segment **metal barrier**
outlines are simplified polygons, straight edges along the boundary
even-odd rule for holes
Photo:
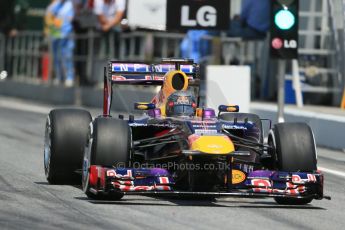
[[[75,56],[74,54],[75,67],[80,78],[85,78],[89,83],[94,84],[100,82],[103,78],[103,68],[108,59],[118,59],[119,56],[118,51],[119,47],[116,47],[116,40],[120,39],[118,38],[116,33],[102,34],[94,30],[90,29],[86,33],[82,34],[74,34],[75,44]]]
[[[1,69],[7,69],[13,78],[33,82],[40,82],[42,79],[42,75],[43,65],[48,65],[46,68],[49,68],[49,75],[47,80],[51,79],[52,73],[52,57],[51,46],[48,38],[44,37],[42,32],[25,31],[18,33],[17,37],[8,38],[5,46],[5,38],[0,36],[0,47],[5,47],[0,49],[0,65]],[[79,34],[73,35],[73,39],[76,41],[75,48],[83,51],[81,54],[75,51],[74,59],[75,63],[80,63],[86,70],[86,77],[93,82],[97,81],[98,78],[101,79],[102,75],[96,79],[91,78],[96,74],[95,69],[97,68],[97,64],[101,62],[102,66],[109,58],[113,58],[115,53],[114,40],[114,34],[110,33],[107,37],[90,29],[86,34]],[[49,62],[45,63],[42,61],[45,55],[49,54]]]
[[[5,39],[4,35],[0,33],[0,72],[5,69]]]
[[[39,75],[40,71],[39,69],[40,65],[41,55],[42,57],[41,49],[43,42],[43,37],[42,33],[38,32],[25,31],[20,33],[15,37],[8,38],[6,46],[6,61],[5,65],[8,69],[13,77],[17,79],[20,78],[27,80],[29,78],[35,81]]]
[[[89,83],[94,84],[101,82],[103,74],[103,67],[108,59],[116,59],[132,61],[141,61],[156,62],[160,61],[162,57],[181,57],[180,45],[185,35],[177,33],[149,32],[143,32],[139,31],[117,34],[115,33],[103,34],[91,29],[86,32],[72,35],[75,42],[75,52],[74,59],[76,72],[80,78],[85,78]],[[25,31],[19,33],[17,37],[9,38],[6,47],[0,55],[0,58],[6,56],[6,62],[2,65],[10,69],[10,74],[14,79],[18,79],[35,82],[49,81],[52,77],[52,59],[50,41],[40,32]],[[258,56],[261,52],[263,42],[251,41],[244,41],[238,38],[228,38],[224,36],[218,37],[207,36],[202,38],[210,43],[212,52],[207,56],[203,57],[202,62],[206,64],[230,64],[231,61],[236,60],[238,65],[249,64],[253,67],[253,74],[257,74],[260,69],[259,66],[263,65],[262,58]],[[42,77],[45,68],[48,68],[48,77]],[[4,39],[0,37],[0,46],[4,44]],[[43,59],[48,55],[49,61],[45,63]]]
[[[184,38],[184,34],[173,33],[153,32],[133,32],[129,33],[125,33],[121,34],[120,39],[120,54],[119,58],[123,60],[127,60],[154,61],[160,61],[162,57],[180,57],[180,44],[183,38]]]

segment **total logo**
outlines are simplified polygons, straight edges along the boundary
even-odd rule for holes
[[[296,49],[297,47],[297,41],[295,40],[283,40],[280,38],[276,38],[272,39],[272,40],[271,44],[274,49],[279,49],[283,48],[288,49]]]

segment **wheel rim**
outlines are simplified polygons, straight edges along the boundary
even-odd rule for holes
[[[44,164],[45,174],[48,179],[49,176],[50,169],[51,155],[51,125],[50,121],[49,116],[48,116],[46,124],[45,134],[44,141]]]
[[[269,155],[271,155],[272,159],[272,167],[276,169],[278,164],[276,152],[276,143],[274,131],[273,129],[269,131],[268,140],[268,145],[272,147],[274,149],[269,150]]]
[[[87,159],[84,157],[82,173],[82,187],[84,192],[87,192],[88,189],[89,175],[90,177],[89,172],[89,163],[88,159]]]
[[[92,145],[92,141],[91,134],[88,139],[87,145],[85,147],[84,151],[84,155],[82,171],[82,186],[83,190],[85,193],[88,192],[89,186],[90,168],[91,150]]]

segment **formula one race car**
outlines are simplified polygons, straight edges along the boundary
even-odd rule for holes
[[[158,64],[131,63],[110,61],[105,71],[104,82],[104,100],[103,115],[93,119],[88,111],[74,109],[57,109],[50,112],[47,118],[44,153],[44,167],[47,180],[52,184],[69,184],[82,175],[82,188],[88,197],[94,199],[121,199],[124,195],[139,194],[157,194],[216,197],[225,196],[252,197],[272,197],[280,204],[306,204],[315,199],[328,198],[323,195],[323,175],[317,169],[316,148],[312,131],[308,125],[303,123],[282,123],[274,125],[270,130],[267,143],[264,143],[262,121],[257,114],[240,113],[238,105],[219,105],[217,115],[215,109],[199,107],[199,66],[191,60],[183,59],[166,59]],[[131,115],[126,120],[122,114],[117,118],[110,116],[113,85],[118,84],[145,85],[161,85],[160,90],[150,103],[138,102],[134,103],[135,109],[143,111],[143,115],[139,117]]]

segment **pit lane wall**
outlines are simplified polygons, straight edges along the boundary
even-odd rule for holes
[[[49,104],[70,106],[75,105],[89,107],[94,107],[101,108],[103,105],[103,88],[101,87],[96,88],[92,87],[79,87],[67,88],[60,86],[56,86],[36,84],[7,80],[5,81],[0,81],[0,95],[19,98],[27,100]],[[113,92],[113,97],[112,110],[121,111],[129,113],[134,113],[134,102],[143,101],[151,101],[155,91],[154,87],[147,88],[139,88],[129,87],[118,87]]]
[[[318,146],[326,147],[328,148],[345,150],[345,117],[342,112],[338,111],[338,113],[333,112],[328,110],[327,108],[315,107],[298,108],[294,106],[287,106],[284,111],[285,113],[285,122],[304,122],[310,125],[314,133],[315,139]],[[250,108],[250,112],[258,114],[262,118],[266,118],[271,119],[273,123],[277,123],[277,106],[273,104],[252,102]]]
[[[90,107],[96,107],[100,108],[103,104],[103,92],[102,88],[68,88],[20,82],[15,82],[10,80],[0,81],[0,95],[19,98],[43,103],[61,105],[80,105]],[[336,149],[345,149],[345,116],[340,113],[336,115],[327,112],[327,108],[325,111],[314,111],[303,108],[304,109],[291,108],[288,106],[285,110],[285,118],[287,122],[307,122],[312,128],[315,135],[316,143],[320,146]],[[134,107],[132,103],[128,103],[128,101],[150,101],[153,94],[152,89],[147,89],[143,88],[139,90],[120,88],[114,92],[114,102],[112,108],[114,110],[132,113],[134,111]],[[258,114],[262,118],[269,118],[276,124],[277,118],[277,106],[273,104],[253,102],[251,102],[249,107],[250,112]],[[267,123],[264,126],[267,132]]]

